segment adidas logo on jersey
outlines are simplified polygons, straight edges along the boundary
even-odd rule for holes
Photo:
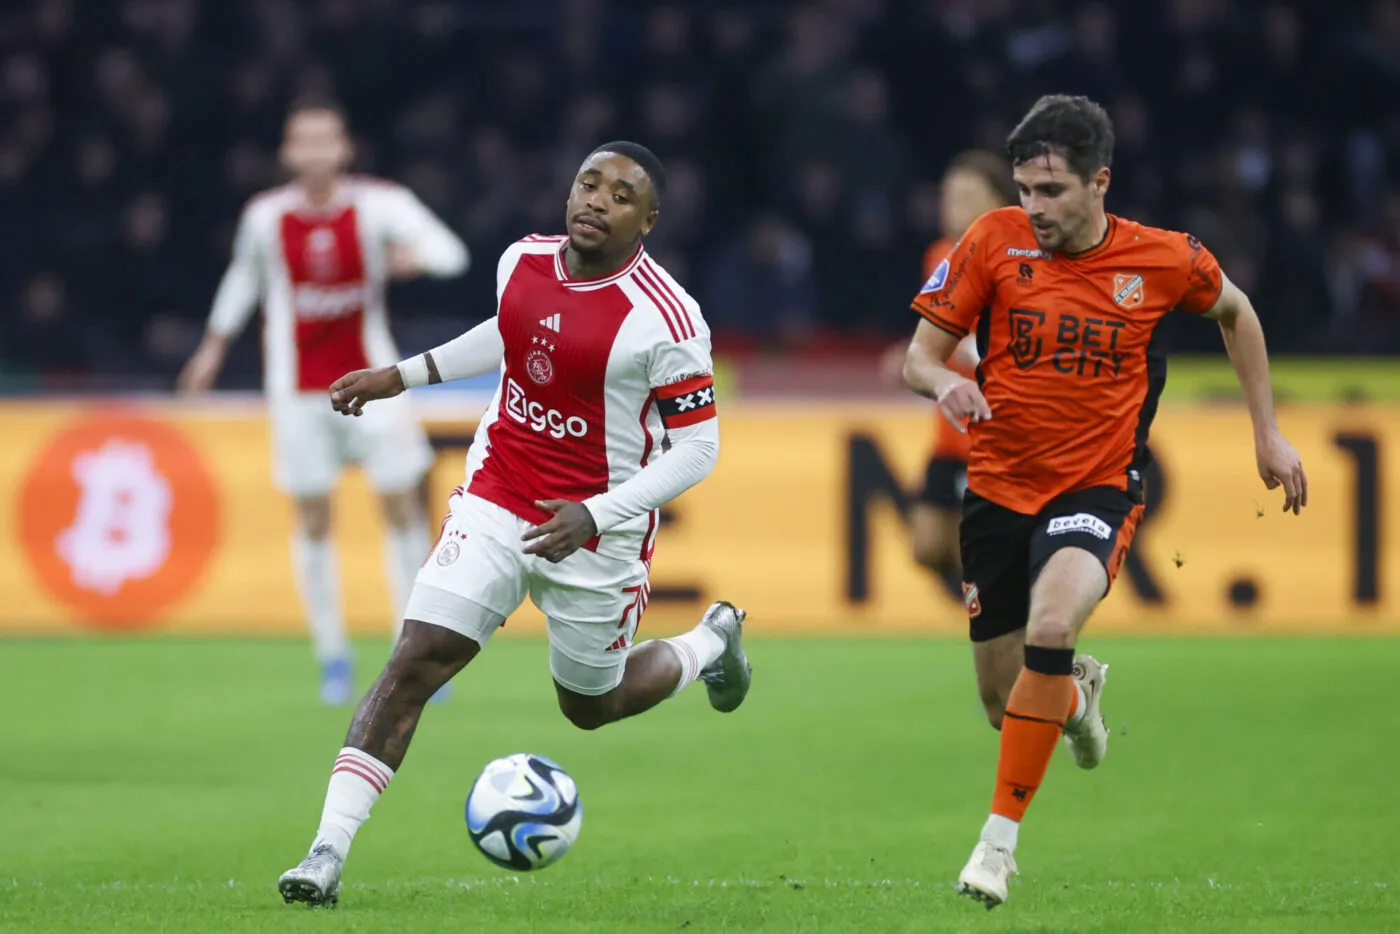
[[[539,323],[546,328],[556,332],[560,332],[560,320],[561,316],[558,312],[548,317],[541,319]]]

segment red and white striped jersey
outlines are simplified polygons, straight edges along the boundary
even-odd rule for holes
[[[244,209],[236,235],[233,258],[215,298],[208,327],[215,333],[233,337],[244,327],[261,299],[264,315],[265,388],[271,397],[323,390],[350,370],[395,364],[399,357],[388,326],[385,298],[388,246],[399,243],[409,248],[428,276],[447,277],[461,274],[468,265],[468,253],[463,243],[404,186],[365,177],[346,177],[327,206],[311,207],[299,186],[289,185],[255,196]]]
[[[501,384],[480,424],[467,461],[467,490],[539,525],[550,517],[534,505],[538,500],[565,499],[580,502],[616,487],[638,473],[656,455],[667,430],[687,427],[715,417],[710,335],[697,303],[641,247],[621,269],[601,279],[571,280],[563,259],[566,237],[533,235],[509,247],[502,256],[497,269],[498,325],[505,350]],[[604,555],[633,560],[651,556],[658,519],[655,510],[616,525],[585,546]]]

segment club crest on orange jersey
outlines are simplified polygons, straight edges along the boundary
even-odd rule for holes
[[[1123,308],[1134,308],[1142,305],[1145,299],[1144,292],[1144,281],[1142,275],[1132,274],[1115,274],[1114,279],[1114,302]]]

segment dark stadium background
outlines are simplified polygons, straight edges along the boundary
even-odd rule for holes
[[[644,141],[668,161],[672,190],[651,249],[701,301],[724,353],[779,349],[792,356],[875,349],[912,328],[907,306],[923,246],[936,232],[936,182],[948,157],[967,146],[997,147],[1017,115],[1045,89],[1085,93],[1108,105],[1120,135],[1110,209],[1199,235],[1261,307],[1275,353],[1400,353],[1400,2],[1286,3],[1162,0],[1112,4],[1026,0],[829,0],[820,3],[393,0],[13,0],[0,8],[0,375],[6,388],[167,385],[197,341],[242,202],[279,179],[274,153],[286,104],[300,91],[332,92],[347,104],[360,149],[358,168],[408,183],[467,240],[476,270],[461,280],[400,287],[392,301],[403,345],[425,347],[491,312],[493,258],[522,233],[559,229],[562,183],[593,144],[620,136]],[[1172,349],[1215,352],[1219,340],[1212,327],[1173,321]],[[222,385],[256,386],[257,341],[245,339]]]

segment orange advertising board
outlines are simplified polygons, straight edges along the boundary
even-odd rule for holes
[[[125,631],[238,634],[299,633],[302,617],[290,569],[291,506],[271,485],[268,427],[256,403],[49,403],[0,404],[0,593],[0,631],[23,633]],[[1166,408],[1152,436],[1160,467],[1150,478],[1150,507],[1123,575],[1091,626],[1115,632],[1400,630],[1400,513],[1386,492],[1400,490],[1400,407],[1315,407],[1286,411],[1283,426],[1302,452],[1312,485],[1310,505],[1301,518],[1280,514],[1281,494],[1266,492],[1255,473],[1248,419],[1240,408]],[[928,409],[910,404],[729,404],[722,413],[722,455],[714,475],[667,510],[655,562],[647,629],[667,633],[690,623],[711,599],[726,598],[749,608],[754,632],[965,632],[962,605],[912,563],[900,509],[914,495],[929,444]],[[380,522],[373,495],[353,471],[336,494],[336,529],[348,623],[359,633],[388,633],[392,615],[381,559]],[[461,419],[429,422],[439,455],[428,490],[436,514],[461,476],[473,411],[468,404]],[[533,631],[540,619],[528,606],[507,631]]]

